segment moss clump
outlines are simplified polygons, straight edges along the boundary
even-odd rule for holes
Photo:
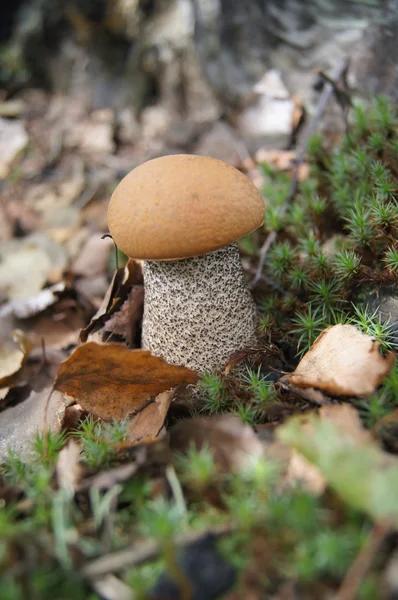
[[[264,191],[268,204],[265,226],[266,232],[277,231],[277,238],[267,257],[264,272],[265,279],[276,284],[272,290],[273,303],[272,312],[273,319],[268,330],[276,342],[287,342],[297,348],[298,355],[307,350],[320,330],[328,325],[343,322],[356,315],[358,310],[366,313],[369,328],[375,335],[379,331],[383,343],[394,344],[388,328],[383,328],[378,312],[366,312],[366,295],[374,288],[398,283],[398,183],[398,116],[396,107],[385,98],[378,98],[368,110],[361,106],[355,107],[349,134],[342,140],[339,148],[326,149],[323,139],[317,134],[311,141],[308,148],[311,176],[301,184],[293,202],[285,212],[283,208],[289,189],[289,182],[285,174],[278,174],[268,166],[264,168],[268,181]],[[357,325],[366,330],[362,319],[357,319]],[[267,328],[263,318],[261,322],[262,333]],[[286,301],[293,291],[294,301]]]

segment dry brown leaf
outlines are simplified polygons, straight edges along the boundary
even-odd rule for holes
[[[134,285],[127,299],[118,311],[114,312],[113,314],[105,324],[104,327],[105,332],[122,336],[126,340],[129,347],[133,347],[138,324],[142,317],[144,301],[144,285]]]
[[[0,351],[0,388],[8,387],[12,382],[13,377],[22,367],[27,357],[30,350],[30,346],[21,330],[16,330],[13,334],[13,339],[7,338],[1,342]]]
[[[317,388],[333,395],[360,396],[374,393],[382,381],[389,373],[393,365],[395,354],[391,352],[384,357],[379,352],[380,342],[375,341],[369,336],[362,333],[354,326],[341,324],[327,328],[317,339],[311,348],[304,356],[294,372],[286,376],[287,381],[299,387],[308,388]]]
[[[84,409],[106,420],[113,419],[122,419],[139,411],[147,404],[151,397],[183,383],[194,384],[198,379],[197,373],[187,368],[168,364],[162,358],[153,356],[147,350],[131,350],[119,344],[100,344],[88,342],[75,350],[70,357],[59,366],[54,388],[67,394],[77,400]]]
[[[392,454],[384,451],[363,427],[357,411],[348,403],[321,408],[319,414],[313,413],[293,417],[278,428],[276,434],[278,439],[300,453],[313,464],[320,469],[326,480],[329,488],[333,489],[348,505],[364,512],[377,522],[384,522],[398,523],[397,497],[398,491],[398,458]]]
[[[129,442],[137,442],[144,439],[152,439],[157,437],[162,428],[174,394],[174,390],[168,390],[158,395],[153,402],[146,406],[143,410],[133,417],[129,424],[128,430],[129,438]]]
[[[223,473],[237,472],[247,466],[253,458],[263,456],[264,446],[249,425],[244,425],[239,418],[231,415],[224,415],[220,416],[196,418],[179,423],[170,430],[170,442],[172,450],[186,453],[191,445],[199,449],[207,445],[213,454],[218,470]]]
[[[77,345],[79,333],[84,322],[83,314],[71,308],[55,311],[51,314],[47,312],[25,323],[24,324],[27,337],[34,347],[40,346],[43,341],[46,349],[51,348],[62,349],[68,346]]]
[[[102,303],[100,307],[88,326],[81,331],[79,338],[81,342],[86,342],[90,335],[101,330],[112,315],[116,313],[121,307],[127,298],[133,285],[142,284],[142,271],[138,262],[130,259],[125,267],[120,268],[116,270],[114,276]]]
[[[106,271],[110,252],[114,246],[113,241],[109,238],[103,239],[99,233],[90,236],[86,241],[75,260],[73,261],[71,269],[73,273],[80,276],[91,277],[101,274]]]

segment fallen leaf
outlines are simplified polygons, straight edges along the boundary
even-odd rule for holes
[[[131,419],[128,429],[129,442],[137,442],[144,439],[153,439],[158,436],[162,428],[174,394],[174,390],[168,390],[160,394],[149,404],[141,411]]]
[[[40,226],[41,221],[41,217],[32,207],[27,207],[23,201],[12,198],[7,201],[6,202],[4,207],[5,213],[9,222],[12,227],[13,231],[17,230],[21,231],[25,235],[35,230]]]
[[[127,341],[129,347],[133,347],[133,344],[136,333],[138,323],[142,317],[144,300],[144,285],[134,285],[128,297],[119,310],[113,313],[113,314],[104,325],[104,331],[113,334],[123,336],[121,337]]]
[[[32,391],[29,397],[19,404],[7,409],[0,414],[0,461],[6,457],[9,449],[15,450],[21,458],[29,459],[33,452],[33,444],[36,434],[43,431],[44,416],[44,412],[51,389],[52,388],[48,387],[39,392]],[[61,393],[57,392],[52,394],[46,412],[47,417],[46,420],[47,429],[52,432],[60,431],[66,406],[71,403],[70,399],[64,398]]]
[[[81,311],[77,311],[73,307],[62,310],[58,304],[56,308],[53,312],[47,311],[33,319],[24,322],[24,328],[28,339],[34,346],[38,346],[44,343],[46,350],[53,348],[60,349],[77,345],[79,332],[84,321]]]
[[[16,330],[13,335],[12,339],[7,338],[1,342],[0,349],[0,388],[8,387],[11,384],[13,376],[21,369],[28,355],[30,349],[30,345],[25,338],[22,331]]]
[[[224,415],[211,417],[200,417],[181,422],[170,429],[170,444],[173,451],[186,453],[193,444],[199,451],[206,444],[213,454],[218,470],[222,473],[238,472],[250,463],[252,459],[263,455],[264,447],[252,428],[248,425],[244,425],[239,418],[231,415]]]
[[[82,152],[93,153],[101,153],[112,154],[115,148],[115,144],[113,139],[114,135],[114,113],[112,109],[104,109],[93,112],[90,117],[79,123],[75,123],[74,128],[69,128],[66,133],[64,142],[66,147],[71,148],[79,148]]]
[[[22,240],[12,240],[2,245],[0,249],[0,292],[8,299],[26,298],[38,294],[54,268],[65,268],[67,260],[65,250],[57,243],[42,234],[35,234],[26,237]]]
[[[319,468],[331,488],[349,505],[364,512],[377,521],[391,520],[398,526],[398,458],[383,451],[362,426],[357,412],[350,404],[326,407],[319,410],[319,416],[315,414],[291,418],[276,430],[277,437],[284,443],[294,448],[313,464]]]
[[[380,343],[369,336],[362,333],[354,326],[341,324],[327,328],[316,340],[309,351],[305,354],[294,372],[286,376],[286,380],[293,385],[304,388],[317,388],[333,395],[360,396],[374,393],[382,381],[389,373],[393,365],[395,355],[392,351],[384,357],[379,353]]]
[[[101,274],[107,270],[107,266],[109,259],[109,255],[114,246],[113,241],[109,238],[102,239],[100,234],[97,233],[90,236],[87,240],[77,257],[74,261],[71,269],[74,274],[81,276],[92,277]]]
[[[0,118],[0,179],[6,178],[10,171],[13,161],[17,158],[18,154],[25,149],[29,141],[29,137],[25,129],[23,122],[19,120],[11,120]]]
[[[35,315],[43,311],[47,308],[55,303],[59,298],[58,294],[65,291],[65,282],[61,282],[40,291],[36,295],[22,298],[17,298],[6,303],[0,308],[0,318],[11,314],[20,319],[25,319]]]
[[[100,307],[87,327],[81,330],[79,338],[81,342],[86,342],[89,336],[101,330],[112,315],[120,309],[130,293],[133,285],[142,284],[142,271],[138,262],[130,259],[125,266],[116,270],[111,283]]]
[[[194,384],[198,379],[196,372],[181,366],[170,365],[161,358],[153,356],[147,350],[131,350],[119,344],[100,344],[89,342],[77,348],[68,359],[59,366],[54,388],[67,394],[77,400],[84,409],[105,420],[122,419],[137,412],[147,404],[151,397],[174,387],[181,383]]]

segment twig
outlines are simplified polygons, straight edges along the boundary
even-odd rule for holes
[[[385,522],[374,525],[369,535],[367,542],[356,557],[348,571],[334,599],[335,600],[356,600],[359,588],[371,566],[375,556],[386,536],[391,530],[391,523]]]
[[[317,129],[320,120],[325,110],[330,98],[336,89],[336,83],[343,77],[347,70],[349,62],[346,57],[337,64],[330,77],[330,81],[326,82],[313,117],[305,129],[300,143],[297,150],[296,163],[289,193],[280,211],[280,216],[283,217],[293,200],[297,191],[299,170],[304,160],[308,144]],[[274,242],[278,234],[273,231],[267,237],[260,251],[259,261],[255,276],[249,284],[250,288],[254,288],[260,280],[266,257],[270,247]]]

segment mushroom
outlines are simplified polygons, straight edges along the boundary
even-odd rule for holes
[[[264,202],[260,193],[247,177],[231,166],[219,160],[204,156],[188,155],[170,155],[151,160],[132,170],[118,185],[111,198],[108,211],[108,224],[111,235],[119,248],[130,257],[144,260],[144,277],[145,293],[142,346],[173,364],[184,365],[200,372],[216,369],[224,365],[231,354],[247,345],[254,338],[257,321],[256,307],[245,281],[236,241],[262,224],[264,216]]]

